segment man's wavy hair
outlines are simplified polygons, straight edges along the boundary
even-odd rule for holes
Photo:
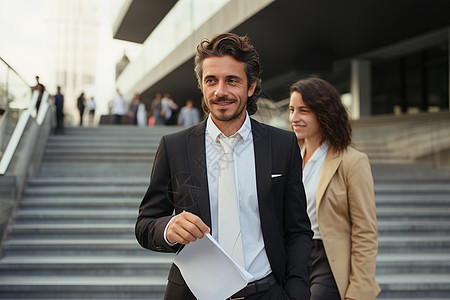
[[[246,110],[250,116],[257,112],[257,104],[258,98],[261,93],[261,70],[259,56],[253,45],[251,45],[247,36],[239,36],[233,33],[223,33],[213,37],[211,41],[205,39],[201,41],[197,48],[194,64],[194,68],[198,82],[198,86],[201,90],[202,86],[203,60],[208,57],[215,56],[221,57],[229,55],[238,61],[243,62],[249,88],[252,83],[256,81],[256,87],[252,96],[248,98]],[[202,103],[202,107],[205,113],[210,113],[203,96]]]
[[[308,107],[316,116],[319,123],[320,130],[322,137],[322,142],[327,142],[332,150],[339,153],[344,151],[351,143],[352,130],[351,123],[349,119],[347,111],[342,102],[339,92],[329,83],[323,79],[313,78],[308,78],[293,83],[290,87],[290,94],[297,92],[301,94],[304,102]]]

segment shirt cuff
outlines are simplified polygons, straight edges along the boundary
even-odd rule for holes
[[[170,243],[167,239],[167,230],[169,225],[172,221],[175,218],[173,217],[172,217],[167,224],[164,231],[164,239],[167,244],[171,247],[176,246],[174,245],[178,244],[177,242],[173,243]]]

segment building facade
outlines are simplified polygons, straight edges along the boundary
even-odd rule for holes
[[[156,92],[170,92],[180,105],[188,98],[196,99],[198,105],[201,97],[193,71],[193,60],[196,45],[203,39],[222,32],[232,32],[248,36],[260,54],[263,71],[262,97],[275,101],[286,99],[289,95],[288,86],[298,79],[314,76],[324,78],[337,87],[353,119],[377,114],[396,114],[440,111],[449,109],[449,80],[450,2],[441,0],[398,1],[342,1],[234,0],[160,0],[156,1],[126,0],[122,5],[114,26],[113,33],[115,38],[144,44],[142,53],[126,67],[116,81],[118,88],[128,94],[139,93],[144,101],[150,102]]]
[[[54,34],[54,60],[55,80],[56,84],[61,86],[65,95],[65,109],[68,114],[65,121],[71,124],[79,124],[79,116],[76,104],[77,99],[83,91],[88,97],[95,93],[95,81],[97,69],[97,51],[98,29],[99,25],[97,13],[97,8],[93,0],[66,0],[53,2],[55,14],[51,20],[52,27]]]

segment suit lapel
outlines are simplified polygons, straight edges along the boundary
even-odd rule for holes
[[[188,157],[191,174],[195,174],[194,182],[196,186],[200,187],[198,195],[195,197],[196,203],[200,212],[200,216],[207,226],[211,226],[211,218],[209,198],[209,193],[207,177],[206,159],[205,142],[205,136],[206,120],[193,128],[188,134],[187,140]]]
[[[333,176],[337,170],[342,160],[342,156],[336,153],[330,149],[327,154],[322,169],[320,176],[316,194],[316,206],[317,212],[326,189],[328,186]]]

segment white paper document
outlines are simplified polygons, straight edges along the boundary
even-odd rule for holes
[[[234,262],[232,258],[228,256],[210,234],[206,234],[203,238],[198,240],[185,246],[175,258],[174,263],[178,266],[185,281],[192,292],[198,300],[222,300],[231,296],[246,286],[252,277],[250,273]]]

